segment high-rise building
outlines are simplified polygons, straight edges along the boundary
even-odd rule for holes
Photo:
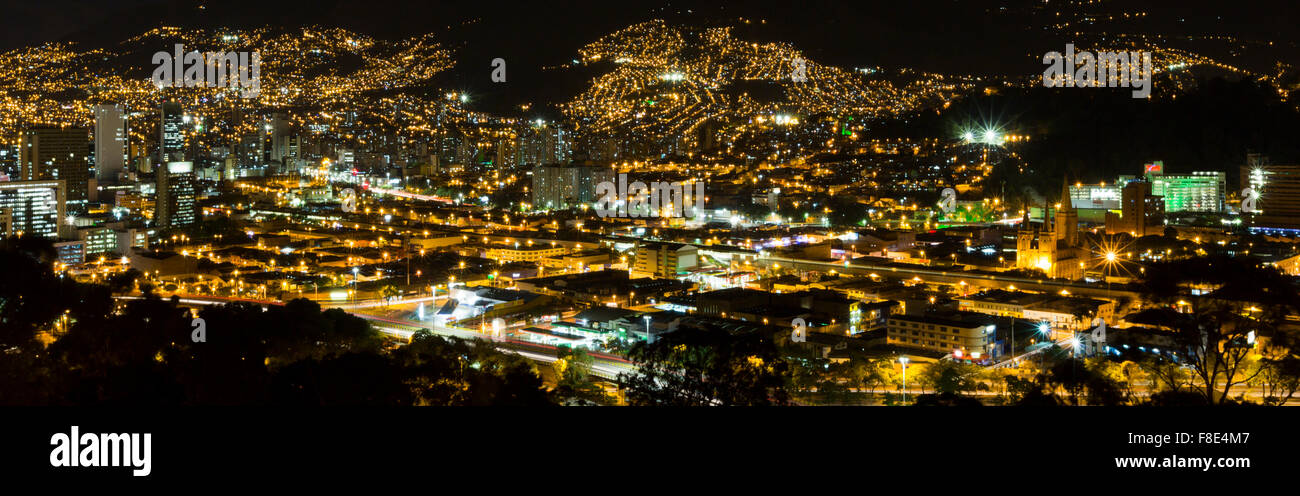
[[[502,140],[497,143],[495,155],[493,159],[494,165],[499,168],[504,167],[511,167],[517,164],[518,155],[516,149],[517,145],[514,141]]]
[[[539,122],[522,133],[517,140],[515,163],[519,164],[540,165],[562,163],[568,162],[571,157],[570,149],[571,149],[569,133],[555,125],[549,125]]]
[[[267,163],[275,162],[282,165],[286,163],[286,158],[290,157],[290,145],[289,122],[284,113],[275,112],[264,126],[263,145],[263,153],[262,162]]]
[[[1250,230],[1257,232],[1296,231],[1300,230],[1300,165],[1274,165],[1261,160],[1259,163],[1249,164],[1241,168],[1241,184],[1252,189],[1257,196],[1254,202],[1255,212],[1243,214],[1249,220]]]
[[[94,137],[95,143],[94,154],[96,178],[100,184],[114,182],[117,178],[117,174],[123,171],[127,153],[127,133],[126,122],[122,108],[117,105],[97,105],[92,108],[95,118]]]
[[[468,139],[462,139],[457,145],[455,149],[455,162],[459,164],[469,164],[477,157],[477,151],[471,144]]]
[[[0,182],[0,209],[8,210],[10,219],[10,232],[15,235],[36,236],[54,239],[58,237],[59,221],[64,218],[65,208],[65,182],[61,180],[40,180],[38,181],[22,181]]]
[[[614,180],[614,170],[606,166],[572,164],[568,165],[546,165],[538,166],[533,169],[533,209],[564,209],[583,204],[592,204],[597,200],[596,187],[601,182]]]
[[[160,107],[160,156],[159,165],[184,160],[184,119],[183,110],[180,104],[175,102],[163,102]]]
[[[157,168],[156,185],[155,224],[160,227],[172,227],[189,225],[195,223],[197,219],[196,204],[196,184],[192,162],[172,162]]]
[[[1226,174],[1221,171],[1200,171],[1187,174],[1164,174],[1164,163],[1157,161],[1146,166],[1146,178],[1152,185],[1152,195],[1164,197],[1165,212],[1205,212],[1216,213],[1224,210],[1226,190]]]
[[[89,196],[90,168],[87,157],[89,150],[89,131],[83,128],[32,128],[23,131],[20,151],[21,179],[25,181],[46,180],[60,180],[64,182],[66,195],[64,200],[67,206],[78,211],[83,209]]]
[[[1153,194],[1152,183],[1147,181],[1131,181],[1123,188],[1119,215],[1108,212],[1106,216],[1106,230],[1108,234],[1128,233],[1135,237],[1163,234],[1164,224],[1164,198]]]

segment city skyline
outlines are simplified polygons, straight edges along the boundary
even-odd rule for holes
[[[341,1],[269,26],[260,17],[300,8],[290,1],[254,15],[208,2],[174,2],[141,20],[88,21],[77,17],[99,6],[71,5],[66,24],[31,26],[22,44],[0,52],[0,255],[24,277],[0,290],[1,347],[17,357],[0,399],[17,404],[280,404],[690,406],[727,405],[1286,405],[1295,403],[1300,271],[1300,104],[1296,38],[1277,33],[1258,6],[1224,13],[1224,30],[1211,30],[1157,5],[1096,1],[929,2],[921,5],[706,6],[520,7],[541,17],[504,20],[478,6],[447,5],[445,25],[383,30],[366,24],[425,7],[394,7],[327,24],[314,21],[358,7]],[[199,367],[242,377],[241,387],[217,386]],[[911,42],[885,41],[925,25],[933,31]],[[889,28],[857,37],[827,31],[880,25]],[[531,42],[529,35],[565,27],[554,39]],[[523,22],[514,39],[492,30]]]

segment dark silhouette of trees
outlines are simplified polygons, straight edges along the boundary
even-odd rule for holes
[[[1285,405],[1300,389],[1300,336],[1289,332],[1277,332],[1264,347],[1266,348],[1257,366],[1259,370],[1257,378],[1263,389],[1265,404],[1276,405]]]
[[[954,393],[949,392],[947,393],[925,394],[919,395],[914,403],[915,406],[960,406],[964,407],[983,406],[981,402],[975,398]]]
[[[56,304],[56,300],[66,296],[71,301],[81,301],[86,299],[88,290],[80,287],[71,281],[54,275],[52,265],[56,260],[57,254],[49,240],[27,237],[7,238],[0,242],[0,266],[5,267],[6,275],[0,281],[0,350],[20,349],[29,350],[34,346],[38,328],[51,322],[65,310]]]
[[[977,390],[980,367],[974,365],[961,363],[949,360],[941,360],[927,366],[917,377],[918,383],[927,384],[934,388],[935,393],[942,395],[960,395]]]
[[[122,273],[111,275],[107,281],[108,286],[111,292],[115,294],[125,293],[133,289],[135,284],[143,275],[139,270],[132,268]]]
[[[277,371],[272,380],[271,389],[271,401],[275,404],[314,406],[341,405],[358,405],[375,406],[412,404],[413,391],[404,383],[402,369],[387,356],[373,353],[349,353],[321,359],[309,358],[294,362]]]
[[[519,356],[501,353],[490,345],[418,333],[410,344],[389,351],[387,340],[364,320],[337,309],[322,310],[318,304],[301,298],[276,307],[240,302],[206,307],[197,313],[204,321],[206,336],[201,343],[192,339],[194,313],[175,297],[165,300],[152,296],[115,303],[110,287],[129,288],[137,275],[127,273],[101,284],[81,284],[51,272],[55,254],[46,239],[13,238],[0,241],[0,263],[14,276],[0,280],[0,404],[31,405],[249,405],[266,404],[321,405],[548,405],[553,403],[533,365]]]
[[[697,406],[709,405],[738,406],[788,405],[789,365],[777,351],[771,336],[755,332],[733,336],[725,330],[711,327],[683,328],[663,336],[652,344],[639,343],[630,350],[629,356],[638,366],[639,375],[621,374],[620,380],[626,392],[628,403],[634,405]]]
[[[1266,368],[1252,365],[1253,355],[1264,353],[1266,359],[1283,359],[1291,354],[1289,346],[1294,340],[1281,325],[1288,313],[1300,310],[1300,295],[1287,277],[1271,267],[1262,266],[1256,259],[1212,256],[1155,264],[1147,269],[1142,287],[1154,301],[1169,303],[1169,307],[1152,308],[1126,317],[1127,321],[1170,329],[1175,332],[1179,362],[1188,367],[1199,382],[1198,390],[1209,404],[1227,403],[1234,387],[1254,381]],[[1182,301],[1193,285],[1213,290],[1209,293],[1193,300],[1190,313],[1179,312],[1174,307],[1175,300]],[[1258,340],[1271,337],[1270,343],[1261,346]]]
[[[1147,357],[1138,362],[1139,367],[1151,378],[1152,387],[1167,391],[1180,391],[1191,386],[1191,376],[1181,365],[1164,356],[1156,355]]]
[[[1143,405],[1148,406],[1206,406],[1210,405],[1203,394],[1193,391],[1162,391],[1151,394]]]
[[[572,405],[597,405],[610,404],[612,400],[593,379],[592,370],[594,359],[583,348],[562,348],[556,361],[553,365],[559,377],[557,387],[552,393],[560,403]]]
[[[1009,375],[1004,377],[1009,398],[1009,403],[1014,405],[1029,406],[1056,406],[1060,404],[1060,400],[1053,394],[1047,391],[1042,383],[1029,379],[1024,379],[1013,375]]]
[[[412,338],[409,344],[394,351],[392,357],[402,369],[405,382],[414,394],[414,403],[418,405],[483,406],[536,406],[553,404],[543,386],[542,380],[531,363],[521,357],[496,351],[487,341],[467,341],[447,338],[420,330]]]

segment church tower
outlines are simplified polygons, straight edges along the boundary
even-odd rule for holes
[[[1054,229],[1056,233],[1056,238],[1068,247],[1074,247],[1079,245],[1078,221],[1078,214],[1076,209],[1072,206],[1072,202],[1068,184],[1068,177],[1063,183],[1060,202],[1057,206],[1056,219]]]
[[[1027,211],[1022,221],[1017,236],[1017,244],[1016,267],[1022,269],[1039,269],[1051,276],[1056,260],[1056,253],[1057,243],[1051,227],[1052,210],[1046,206],[1043,212],[1044,218],[1041,224],[1033,224]]]
[[[1022,221],[1017,236],[1017,246],[1016,267],[1023,269],[1038,269],[1053,278],[1079,279],[1083,274],[1083,265],[1080,259],[1078,224],[1078,213],[1071,203],[1067,179],[1063,184],[1060,202],[1054,205],[1050,197],[1044,198],[1042,224],[1033,224],[1027,211]]]

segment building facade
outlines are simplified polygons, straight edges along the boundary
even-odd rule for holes
[[[1119,215],[1108,213],[1106,217],[1106,230],[1108,234],[1127,233],[1135,237],[1163,234],[1164,226],[1164,198],[1154,194],[1151,181],[1133,181],[1125,185],[1122,191],[1121,209]]]
[[[1243,166],[1241,170],[1241,184],[1254,190],[1258,196],[1255,200],[1255,212],[1242,214],[1249,221],[1250,229],[1257,232],[1300,232],[1300,165],[1274,165],[1265,163]]]
[[[0,208],[8,210],[10,219],[10,232],[14,235],[38,236],[53,239],[59,236],[59,224],[65,213],[65,186],[62,180],[50,181],[12,181],[0,182]]]
[[[1170,213],[1183,212],[1196,212],[1217,213],[1225,210],[1226,174],[1221,171],[1208,172],[1204,171],[1187,174],[1165,175],[1161,167],[1158,172],[1154,171],[1147,174],[1147,179],[1151,182],[1152,195],[1163,198],[1165,211]]]
[[[196,183],[193,172],[193,162],[172,162],[157,168],[156,174],[156,198],[154,220],[158,227],[174,227],[194,224],[198,219],[196,204]]]
[[[97,182],[101,184],[115,182],[119,173],[123,172],[127,154],[127,128],[123,109],[117,105],[95,105],[93,111],[95,120],[94,131],[94,158]]]
[[[633,271],[640,274],[658,277],[674,278],[686,271],[698,266],[698,255],[696,247],[691,245],[674,243],[649,243],[637,247],[635,253],[635,263],[633,267]]]
[[[532,180],[533,209],[565,209],[584,204],[593,204],[599,199],[596,193],[596,187],[600,182],[614,181],[614,171],[610,167],[591,165],[542,165],[534,168]]]
[[[916,316],[900,315],[891,315],[887,324],[886,339],[887,343],[896,346],[946,354],[953,354],[976,359],[993,355],[996,347],[996,327],[987,316],[965,312],[959,312],[952,315],[935,316],[927,315]]]
[[[160,166],[171,162],[184,160],[184,117],[181,105],[175,102],[163,102],[160,106],[160,149],[159,162]]]
[[[1071,194],[1068,186],[1063,184],[1060,201],[1054,205],[1046,205],[1043,209],[1043,220],[1041,224],[1032,223],[1027,211],[1022,220],[1021,226],[1017,234],[1016,265],[1018,269],[1039,269],[1052,278],[1079,279],[1083,274],[1083,268],[1080,264],[1080,258],[1077,211],[1072,205]]]
[[[32,128],[23,131],[20,152],[21,178],[23,181],[54,180],[62,181],[66,195],[63,200],[66,206],[75,211],[83,209],[88,198],[91,173],[87,155],[90,149],[89,133],[87,129],[79,128]]]

